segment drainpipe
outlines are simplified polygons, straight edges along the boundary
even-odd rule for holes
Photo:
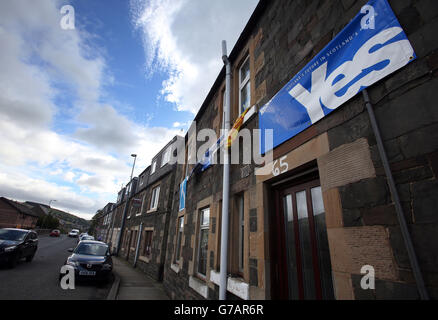
[[[230,168],[229,161],[229,154],[228,149],[224,147],[227,142],[227,137],[230,126],[230,100],[231,78],[231,66],[227,54],[226,41],[222,41],[222,59],[226,67],[226,87],[225,94],[224,117],[224,143],[223,186],[222,209],[221,243],[220,268],[219,300],[226,300],[227,282],[227,271],[228,249],[228,243],[229,205],[229,172]]]
[[[135,154],[131,154],[131,157],[134,157],[134,160],[131,173],[129,187],[129,192],[125,201],[126,201],[122,218],[121,223],[120,231],[117,242],[116,254],[114,255],[118,256],[120,248],[122,238],[123,230],[124,232],[125,222],[129,205],[129,201],[134,193],[132,189],[133,183],[133,173],[135,165],[137,155]],[[129,246],[128,248],[128,257],[129,255]]]
[[[365,103],[376,139],[379,152],[387,178],[392,198],[394,202],[398,220],[405,245],[411,265],[419,294],[422,300],[430,300],[426,289],[421,271],[418,262],[416,254],[407,225],[394,180],[392,174],[378,126],[370,99],[366,89],[362,91]]]
[[[142,232],[143,228],[143,222],[141,222],[139,227],[137,243],[136,248],[134,261],[133,266],[135,269],[137,261],[139,252],[140,245]]]
[[[129,192],[125,200],[125,205],[123,213],[121,222],[120,231],[118,235],[116,251],[115,255],[118,256],[122,239],[122,235],[124,230],[127,213],[131,196],[131,190],[129,190]],[[130,189],[132,186],[132,179],[131,182]]]

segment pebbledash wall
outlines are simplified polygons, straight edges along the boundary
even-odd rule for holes
[[[362,299],[419,298],[406,250],[368,116],[361,95],[357,95],[326,117],[273,150],[273,159],[287,164],[287,169],[278,176],[272,174],[256,175],[257,165],[232,165],[230,180],[230,230],[228,298],[267,299],[284,297],[275,277],[281,261],[286,254],[278,244],[278,234],[285,233],[276,226],[275,191],[280,183],[290,177],[290,184],[306,172],[313,171],[321,186],[334,295],[335,299]],[[418,59],[370,87],[369,91],[422,273],[430,296],[438,299],[438,211],[438,109],[437,50],[438,2],[425,0],[391,0],[390,4],[416,52]],[[265,1],[261,0],[230,55],[232,66],[232,123],[238,116],[239,68],[249,56],[250,66],[250,104],[252,109],[241,128],[258,128],[258,111],[334,37],[360,10],[366,1],[342,0],[285,0]],[[179,210],[179,186],[194,166],[178,165],[175,170],[175,179],[164,270],[164,286],[172,299],[218,299],[222,182],[222,166],[214,165],[205,171],[193,174],[187,183],[185,210]],[[205,127],[220,130],[225,76],[222,70],[196,117],[196,132]],[[374,290],[363,290],[360,285],[362,265],[372,265],[375,269],[376,282]],[[200,255],[206,266],[205,273],[199,271]],[[209,209],[209,220],[200,219],[205,209]],[[187,134],[189,149],[195,138]],[[243,229],[239,217],[239,210],[243,211]],[[205,246],[205,233],[207,229],[209,243]]]

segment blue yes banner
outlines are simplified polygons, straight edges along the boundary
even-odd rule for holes
[[[180,185],[179,196],[180,196],[179,201],[179,211],[182,211],[184,208],[185,210],[185,202],[186,198],[187,182],[188,178],[186,177]]]
[[[361,10],[349,24],[265,105],[259,111],[259,127],[262,131],[261,141],[265,141],[265,129],[273,129],[274,142],[273,148],[288,140],[318,121],[369,86],[406,65],[416,58],[414,51],[391,8],[386,0],[370,0]],[[262,154],[266,153],[265,146],[261,142],[260,149]]]

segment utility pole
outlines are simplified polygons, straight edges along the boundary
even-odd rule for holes
[[[227,54],[227,50],[226,41],[222,41],[222,59],[226,67],[226,83],[224,111],[224,146],[223,150],[224,154],[223,175],[223,185],[222,208],[221,244],[220,269],[220,281],[219,300],[226,300],[227,282],[227,271],[228,249],[228,243],[229,205],[229,170],[230,170],[228,149],[225,147],[228,141],[228,132],[230,128],[230,100],[231,78],[231,66]]]

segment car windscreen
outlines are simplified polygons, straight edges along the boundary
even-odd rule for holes
[[[76,255],[77,254],[88,255],[99,256],[105,256],[108,250],[108,246],[100,244],[86,243],[80,243],[75,250]]]
[[[27,232],[18,230],[14,230],[0,229],[0,240],[23,241],[27,234]]]

